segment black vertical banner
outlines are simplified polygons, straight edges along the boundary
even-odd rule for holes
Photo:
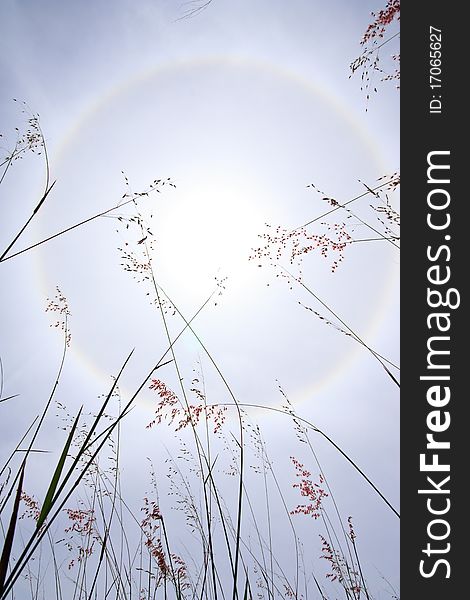
[[[466,425],[466,405],[470,402],[463,382],[470,353],[465,343],[467,335],[465,281],[470,276],[468,267],[469,199],[463,184],[468,152],[465,148],[468,131],[463,85],[468,74],[468,54],[464,4],[428,0],[424,2],[403,2],[401,13],[401,81],[402,267],[401,310],[402,314],[401,467],[402,478],[401,491],[401,599],[445,600],[467,596],[467,554],[464,550],[464,542],[470,535],[469,519],[464,517],[469,500],[464,489],[469,470],[466,465],[470,435]]]

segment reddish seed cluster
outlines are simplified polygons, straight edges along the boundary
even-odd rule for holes
[[[361,71],[361,89],[365,91],[367,100],[369,100],[371,91],[377,92],[377,88],[372,86],[371,79],[371,75],[375,72],[381,74],[381,81],[400,80],[399,54],[395,53],[391,57],[395,64],[398,64],[393,73],[387,73],[380,67],[379,50],[388,40],[384,40],[386,32],[392,23],[400,20],[400,0],[388,0],[384,9],[376,13],[372,13],[373,20],[367,28],[360,43],[364,48],[363,53],[350,64],[351,76],[357,71]]]
[[[58,313],[58,320],[51,324],[51,327],[60,328],[64,333],[67,346],[70,346],[71,338],[71,334],[68,328],[68,319],[71,315],[69,308],[67,299],[58,286],[56,286],[56,294],[53,299],[47,299],[48,303],[45,310],[47,312],[53,312]]]
[[[385,8],[376,13],[372,11],[371,15],[374,17],[374,21],[370,23],[365,32],[361,41],[361,45],[365,45],[375,39],[381,39],[384,37],[387,27],[395,20],[400,21],[400,0],[388,0]]]
[[[78,534],[85,541],[79,543],[77,547],[78,552],[77,559],[79,563],[93,554],[95,543],[100,541],[100,537],[95,527],[96,517],[93,509],[64,509],[71,523],[68,527],[64,529],[65,533],[74,534]],[[72,551],[74,547],[71,540],[74,539],[71,537],[66,543],[67,550]],[[68,568],[71,569],[75,563],[75,558],[69,562]]]
[[[290,230],[279,226],[273,229],[270,225],[266,224],[268,231],[258,236],[266,243],[264,245],[252,250],[252,254],[249,258],[258,262],[258,266],[262,267],[265,262],[279,271],[277,276],[286,276],[282,262],[287,260],[289,267],[295,269],[294,277],[301,281],[303,260],[305,256],[315,250],[319,250],[322,257],[329,258],[330,253],[337,253],[337,257],[332,263],[332,272],[336,270],[344,258],[344,250],[352,238],[347,231],[344,222],[331,225],[323,223],[329,233],[319,234],[308,233],[305,227]]]
[[[344,583],[344,578],[339,558],[336,552],[334,552],[331,546],[327,540],[320,533],[320,538],[322,541],[322,553],[321,557],[329,562],[331,566],[331,572],[325,576],[332,581],[338,580],[340,583]]]
[[[294,509],[292,510],[290,514],[300,514],[309,515],[315,519],[319,518],[323,498],[328,497],[328,493],[320,486],[325,482],[321,474],[319,476],[319,483],[313,483],[310,478],[311,474],[298,460],[291,456],[291,459],[297,472],[295,476],[301,479],[300,483],[293,484],[293,487],[299,489],[301,496],[308,498],[310,502],[309,504],[299,505]]]
[[[151,501],[146,496],[144,499],[144,505],[141,509],[145,516],[141,522],[141,528],[146,538],[145,545],[156,562],[159,570],[159,579],[157,582],[157,587],[160,580],[165,579],[173,574],[178,582],[180,589],[185,589],[190,585],[187,581],[187,568],[183,559],[179,556],[175,554],[171,553],[171,567],[169,565],[164,551],[160,532],[163,519],[159,506],[155,501]]]
[[[146,539],[145,544],[153,558],[155,559],[162,576],[166,577],[169,572],[169,569],[163,549],[160,534],[160,529],[162,518],[158,504],[144,497],[144,505],[141,509],[145,516],[141,523],[141,527]]]
[[[331,544],[326,540],[324,536],[320,535],[322,542],[322,553],[321,557],[329,562],[331,570],[326,576],[331,581],[337,581],[342,585],[346,592],[347,597],[351,597],[351,592],[353,598],[360,598],[362,591],[362,587],[360,584],[360,577],[357,570],[347,563],[344,557],[332,548]]]
[[[155,559],[159,569],[163,577],[167,577],[169,570],[164,553],[162,545],[161,539],[154,539],[146,538],[145,545],[154,559]]]
[[[144,511],[145,517],[140,525],[145,528],[149,526],[154,521],[161,521],[162,517],[159,506],[155,501],[151,501],[146,497],[144,499],[144,507],[141,509],[143,513]]]
[[[214,424],[214,433],[219,433],[221,428],[225,421],[225,413],[228,408],[224,406],[206,405],[204,396],[198,388],[194,387],[191,390],[201,402],[197,404],[191,404],[187,407],[183,408],[176,395],[160,380],[155,379],[151,381],[150,389],[156,391],[161,399],[157,406],[155,413],[155,418],[145,427],[150,428],[161,423],[164,419],[168,420],[169,424],[176,422],[176,431],[179,431],[189,425],[196,426],[199,422],[202,415],[208,420],[212,420]]]
[[[175,577],[178,582],[178,586],[181,591],[191,588],[188,578],[187,566],[183,559],[179,556],[173,553],[171,556],[173,563],[173,568],[175,575]]]
[[[199,421],[201,415],[204,415],[207,420],[212,420],[214,424],[213,432],[216,434],[219,433],[222,426],[225,421],[225,412],[228,407],[206,406],[201,404],[199,405],[190,405],[189,408],[182,411],[182,417],[179,421],[175,431],[178,431],[184,428],[189,424],[196,425]]]
[[[165,383],[157,379],[153,379],[149,388],[150,389],[156,391],[162,400],[157,405],[155,412],[155,417],[145,428],[150,428],[157,424],[160,424],[165,417],[167,417],[169,411],[171,423],[178,413],[180,409],[178,408],[179,402],[177,397],[170,389],[166,387]]]
[[[69,519],[72,523],[70,526],[65,529],[65,532],[76,532],[82,535],[90,535],[93,531],[95,521],[95,517],[93,509],[65,509]]]
[[[33,497],[29,496],[26,492],[22,491],[21,494],[21,500],[25,505],[25,511],[20,515],[19,519],[32,518],[37,521],[40,515],[40,511],[41,511],[40,507],[39,502],[34,499]]]

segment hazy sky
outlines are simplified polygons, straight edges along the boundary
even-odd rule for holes
[[[183,18],[193,4],[168,0],[52,2],[4,1],[0,10],[1,81],[0,114],[3,147],[7,148],[25,121],[15,97],[41,116],[55,188],[17,249],[117,203],[125,191],[123,170],[135,192],[145,189],[152,180],[169,177],[177,186],[145,201],[144,215],[151,216],[156,240],[155,262],[159,281],[187,317],[192,316],[213,289],[214,276],[227,277],[225,293],[200,314],[194,326],[218,361],[241,402],[280,407],[279,381],[299,413],[322,428],[353,456],[394,504],[398,506],[398,390],[369,353],[298,304],[321,310],[309,294],[280,280],[267,268],[247,259],[266,223],[294,228],[321,214],[329,207],[308,184],[343,202],[365,191],[359,179],[370,185],[398,169],[398,94],[393,83],[378,84],[378,93],[367,103],[358,77],[349,78],[349,64],[360,52],[360,39],[379,1],[217,0],[192,18]],[[133,360],[123,380],[122,393],[128,396],[166,347],[160,317],[145,295],[146,290],[122,270],[119,250],[128,235],[116,220],[103,218],[2,265],[1,355],[5,374],[5,395],[21,394],[1,409],[1,439],[6,454],[47,397],[60,359],[61,342],[43,309],[58,285],[68,298],[72,314],[72,343],[59,395],[73,412],[82,402],[92,411],[128,352],[135,347]],[[304,281],[377,351],[398,363],[398,250],[384,242],[353,244],[346,249],[344,261],[333,274],[330,261],[313,252],[304,261]],[[398,521],[333,450],[319,441],[319,454],[345,513],[354,517],[369,578],[380,582],[378,571],[398,583]],[[16,164],[1,186],[1,242],[4,247],[34,208],[45,180],[41,159],[31,157]],[[122,475],[131,490],[147,485],[148,471],[132,467],[137,457],[159,455],[158,444],[142,427],[152,417],[153,396],[145,390],[128,424],[129,448]],[[287,483],[293,479],[286,462],[295,439],[286,420],[259,411],[250,415],[262,425],[272,458]],[[225,401],[223,388],[195,340],[188,333],[176,347],[187,382],[201,359],[212,402]],[[41,442],[44,447],[61,439],[54,422]],[[359,214],[370,216],[370,196],[353,205]],[[168,366],[161,378],[176,389],[175,373]],[[177,316],[168,318],[174,334],[183,324]],[[161,441],[171,448],[172,432],[164,428]],[[368,237],[356,220],[352,237]],[[326,232],[318,221],[309,231]],[[345,221],[344,214],[329,222]]]

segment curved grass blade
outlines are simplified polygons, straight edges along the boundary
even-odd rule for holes
[[[73,437],[75,433],[82,410],[82,408],[80,408],[69,434],[50,484],[35,528],[39,529],[42,526],[53,505],[54,496],[65,462]]]
[[[17,520],[20,500],[22,491],[25,466],[24,461],[21,467],[21,469],[16,496],[14,502],[12,513],[0,560],[0,592],[4,591],[4,585],[7,571],[12,548]]]
[[[0,402],[4,402],[17,397],[19,396],[19,394],[16,394],[0,399]]]

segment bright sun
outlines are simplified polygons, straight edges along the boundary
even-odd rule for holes
[[[157,261],[164,281],[168,281],[173,289],[177,288],[188,296],[199,297],[210,292],[215,284],[214,278],[229,277],[231,289],[243,285],[249,275],[251,265],[248,260],[251,250],[257,243],[257,235],[262,231],[265,219],[258,195],[254,190],[254,186],[234,185],[232,182],[212,179],[181,190],[177,187],[174,193],[169,194],[164,207],[159,213],[157,245]]]

